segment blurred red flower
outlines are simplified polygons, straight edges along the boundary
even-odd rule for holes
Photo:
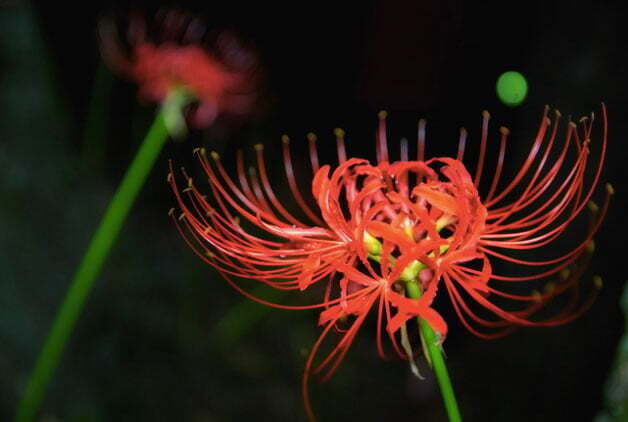
[[[244,114],[248,112],[255,98],[256,61],[252,52],[239,43],[234,34],[225,32],[218,35],[212,45],[205,41],[205,26],[197,19],[186,13],[172,10],[161,14],[155,29],[156,34],[151,36],[144,18],[136,14],[131,15],[127,30],[128,36],[124,43],[118,38],[115,22],[110,19],[102,20],[99,27],[102,55],[113,70],[138,83],[140,99],[161,103],[173,89],[183,88],[195,98],[196,105],[190,117],[195,126],[209,126],[220,113],[233,114]]]

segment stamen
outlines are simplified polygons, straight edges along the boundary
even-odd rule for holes
[[[464,153],[466,145],[466,141],[468,133],[466,129],[463,127],[460,128],[459,142],[457,156],[457,160],[462,161],[464,156]]]
[[[382,110],[378,114],[379,121],[377,139],[377,149],[376,153],[378,162],[389,161],[388,154],[386,122],[387,112]]]
[[[316,146],[317,136],[311,132],[306,135],[309,145],[309,153],[313,174],[317,173],[319,169],[319,161]]]
[[[417,152],[417,161],[425,161],[425,149],[426,127],[426,119],[420,119],[418,123]]]
[[[337,148],[338,162],[341,164],[345,162],[347,158],[346,157],[345,145],[344,141],[345,131],[340,128],[334,128],[334,134],[336,137],[336,144]]]
[[[488,124],[490,119],[490,115],[488,111],[484,110],[482,113],[483,118],[481,139],[479,156],[478,159],[474,181],[476,188],[479,186],[484,165],[484,161],[486,149],[486,145],[488,133]]]

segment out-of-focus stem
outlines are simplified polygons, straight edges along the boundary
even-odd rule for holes
[[[38,411],[52,377],[56,369],[87,298],[102,267],[138,194],[164,145],[168,137],[168,116],[173,113],[180,113],[190,97],[183,91],[173,90],[158,113],[144,140],[113,197],[86,251],[54,320],[50,331],[26,386],[15,416],[15,422],[29,422],[33,420]]]

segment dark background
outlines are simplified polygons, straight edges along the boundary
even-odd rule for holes
[[[503,339],[485,342],[464,330],[451,310],[442,309],[451,331],[444,348],[463,415],[467,421],[590,421],[603,407],[604,386],[624,323],[618,303],[624,281],[625,197],[626,70],[625,15],[618,2],[474,2],[430,1],[366,1],[354,6],[344,2],[253,5],[243,1],[176,3],[202,16],[210,29],[234,29],[255,46],[265,78],[260,102],[248,121],[224,123],[184,141],[168,143],[146,184],[93,291],[44,404],[42,420],[77,421],[184,420],[196,421],[305,420],[299,384],[307,352],[318,334],[317,313],[268,310],[245,301],[185,247],[166,213],[175,202],[165,182],[168,159],[197,170],[190,150],[200,144],[229,156],[237,149],[264,141],[269,161],[280,166],[279,135],[287,132],[297,145],[308,131],[318,132],[324,157],[333,149],[332,127],[347,129],[349,151],[370,153],[377,110],[388,109],[392,138],[413,137],[417,118],[429,118],[428,155],[455,153],[458,127],[468,127],[470,152],[477,141],[483,108],[492,111],[494,132],[500,124],[512,129],[509,164],[516,169],[527,151],[546,103],[578,118],[605,102],[609,111],[609,153],[603,181],[612,181],[618,193],[597,239],[597,251],[586,277],[601,273],[606,285],[594,307],[576,322],[553,329],[522,329]],[[137,104],[134,84],[112,75],[100,61],[95,27],[100,15],[125,11],[127,4],[61,5],[57,2],[1,1],[0,12],[0,420],[9,420],[55,313],[91,235],[154,114],[154,106]],[[337,374],[326,384],[313,383],[313,404],[320,420],[446,420],[437,387],[423,364],[426,382],[414,379],[403,360],[381,361],[375,351],[373,321],[366,324]],[[500,103],[493,92],[497,76],[510,68],[526,74],[531,90],[523,106],[511,110]],[[148,15],[164,4],[144,6]]]

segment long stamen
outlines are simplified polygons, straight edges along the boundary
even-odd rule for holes
[[[457,156],[457,160],[461,161],[463,160],[466,143],[467,136],[468,134],[465,128],[464,127],[460,128],[459,142]]]
[[[490,119],[490,115],[488,111],[484,110],[482,113],[483,118],[481,139],[480,146],[480,150],[478,158],[474,180],[474,186],[478,187],[481,179],[482,171],[483,173],[484,162],[488,132],[488,124]]]
[[[425,161],[425,149],[426,127],[426,119],[420,119],[418,123],[417,136],[417,161]]]
[[[378,113],[379,125],[378,123],[377,146],[377,161],[380,162],[385,161],[389,161],[387,138],[386,122],[387,112],[385,111],[381,111]]]

